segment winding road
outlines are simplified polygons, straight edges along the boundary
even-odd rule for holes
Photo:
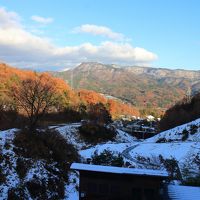
[[[136,159],[132,158],[131,154],[130,156],[130,151],[131,151],[135,148],[141,144],[136,144],[132,146],[125,149],[122,153],[123,157],[127,158],[126,159],[136,163],[138,162]]]

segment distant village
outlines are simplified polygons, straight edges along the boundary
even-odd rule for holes
[[[127,132],[138,139],[145,139],[153,136],[157,134],[158,132],[158,123],[160,120],[160,118],[155,118],[154,116],[150,115],[146,116],[146,118],[142,118],[133,116],[129,117],[125,116],[122,115],[120,120],[118,120],[114,121],[113,125],[117,128],[123,131]]]

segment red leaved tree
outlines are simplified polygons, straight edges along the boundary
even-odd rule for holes
[[[29,120],[29,127],[31,130],[35,128],[37,124],[39,119],[53,106],[54,106],[57,100],[55,84],[51,78],[52,77],[47,74],[43,74],[39,75],[37,73],[34,77],[30,77],[20,81],[19,85],[12,87],[12,91],[11,94],[14,99],[15,102],[17,107],[21,112],[25,112]]]

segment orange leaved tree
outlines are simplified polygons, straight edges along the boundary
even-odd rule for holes
[[[35,74],[35,76],[27,78],[23,80],[17,85],[12,88],[12,92],[11,93],[15,101],[15,103],[17,107],[21,112],[25,112],[29,120],[29,125],[28,125],[31,130],[35,129],[39,119],[53,106],[54,106],[57,100],[55,84],[53,80],[50,75],[46,74]]]

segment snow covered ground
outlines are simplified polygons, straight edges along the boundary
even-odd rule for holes
[[[83,140],[80,137],[78,130],[81,124],[79,123],[74,123],[70,124],[65,124],[61,126],[49,127],[53,128],[63,135],[66,140],[76,148],[79,152],[80,156],[84,159],[91,158],[91,157],[96,150],[98,154],[102,152],[106,149],[111,151],[114,153],[121,153],[127,148],[134,144],[137,140],[136,138],[121,130],[117,129],[117,133],[116,137],[114,141],[109,141],[105,143],[98,144],[94,146],[88,144]],[[78,200],[78,193],[77,189],[78,183],[78,174],[72,172],[69,177],[69,183],[66,187],[66,193],[68,194],[66,198],[68,200]]]
[[[66,185],[65,190],[66,196],[66,200],[78,200],[79,198],[78,185],[79,187],[79,178],[78,178],[79,176],[77,172],[71,172],[69,175],[69,183],[70,184]]]
[[[163,132],[153,137],[147,139],[142,142],[139,142],[131,147],[126,152],[126,158],[130,158],[130,163],[131,163],[136,166],[140,166],[141,168],[141,164],[140,160],[138,163],[138,158],[141,157],[148,159],[152,159],[159,158],[159,154],[160,155],[165,159],[171,159],[173,158],[177,160],[179,165],[180,169],[186,164],[189,164],[191,168],[195,168],[194,163],[192,163],[192,160],[198,155],[200,155],[200,119],[191,122],[174,128]],[[182,135],[183,137],[182,131],[187,130],[189,134],[188,133],[188,138],[186,140],[182,141]],[[196,127],[196,132],[191,134],[191,127],[195,125]],[[157,142],[161,139],[166,142],[159,143]],[[144,168],[145,166],[147,164],[144,164]]]
[[[94,153],[96,150],[98,154],[99,154],[105,150],[109,150],[115,153],[122,153],[123,151],[124,150],[132,145],[132,143],[105,143],[107,144],[103,144],[97,145],[93,147],[83,150],[79,151],[79,153],[82,157],[88,159],[86,158],[91,158],[91,157]]]
[[[47,164],[45,160],[39,159],[35,159],[20,157],[15,153],[14,148],[16,148],[13,143],[14,138],[18,131],[17,129],[11,129],[4,131],[0,131],[0,176],[2,183],[1,181],[0,188],[0,200],[7,200],[9,191],[16,189],[18,187],[22,187],[23,184],[33,180],[37,180],[39,182],[43,181],[43,183],[48,184],[48,177],[54,177],[55,175],[50,172],[50,171],[44,166],[49,165],[49,170],[50,168],[53,170],[58,171],[58,167],[57,169],[54,165]],[[23,180],[21,176],[20,178],[19,171],[16,169],[19,168],[19,164],[17,167],[18,160],[21,159],[28,164],[30,164],[30,166],[27,170],[26,174],[24,175]],[[24,191],[25,199],[32,199],[28,190],[27,189]],[[50,200],[53,194],[48,193],[48,197]]]
[[[180,162],[184,162],[185,159],[191,157],[189,156],[195,155],[200,152],[200,142],[184,142],[164,143],[147,143],[143,142],[135,148],[130,152],[131,157],[143,156],[146,157],[153,157],[151,156],[157,157],[160,155],[162,155],[164,159],[169,158],[174,158],[178,161]]]
[[[143,141],[139,141],[134,137],[123,131],[117,129],[117,134],[114,141],[108,141],[105,143],[101,143],[94,146],[88,144],[82,139],[80,137],[78,130],[80,123],[65,124],[53,127],[49,127],[56,130],[65,137],[67,141],[73,145],[78,151],[81,157],[85,159],[90,158],[95,152],[100,153],[106,149],[114,152],[115,153],[121,153],[125,152],[129,154],[130,158],[135,159],[139,156],[146,157],[146,158],[153,157],[157,157],[161,154],[165,158],[175,158],[179,163],[183,163],[198,154],[200,155],[200,119],[194,121],[189,123],[161,133],[151,138],[149,138]],[[11,129],[6,131],[0,131],[0,147],[3,155],[10,157],[13,167],[7,169],[7,183],[0,186],[0,199],[6,199],[5,195],[10,187],[14,187],[19,183],[19,179],[14,168],[16,165],[16,156],[13,150],[12,143],[9,148],[6,148],[6,144],[13,140],[15,132],[18,130],[16,129]],[[65,186],[65,190],[67,195],[65,200],[78,200],[78,185],[79,181],[78,177],[78,173],[72,171],[69,176],[69,183]],[[43,164],[38,162],[34,164],[27,174],[26,179],[30,180],[39,169],[41,174],[45,175],[47,173],[43,167]],[[182,141],[182,133],[184,129],[190,131],[191,125],[195,125],[198,127],[195,134],[189,134],[188,138],[184,141]],[[162,143],[158,143],[156,142],[161,139],[166,139],[166,142]],[[130,161],[130,164],[134,162],[126,158],[125,161]],[[3,164],[5,169],[5,163],[0,163],[2,168]]]
[[[87,147],[86,143],[81,139],[79,134],[78,132],[78,128],[79,128],[81,124],[79,123],[73,123],[71,124],[65,124],[61,126],[55,127],[54,129],[58,131],[68,142],[68,143],[72,144],[75,148],[79,150],[85,147]]]
[[[79,150],[86,149],[86,148],[90,149],[92,149],[96,147],[90,147],[93,145],[88,144],[82,139],[81,138],[78,131],[78,126],[79,128],[81,124],[79,123],[74,123],[70,124],[63,125],[60,127],[52,127],[64,136],[69,143],[73,145]],[[109,144],[111,145],[111,149],[109,150],[112,150],[112,148],[116,149],[115,145],[121,143],[133,143],[138,140],[134,137],[125,132],[118,129],[117,130],[117,134],[115,140],[114,138],[114,143],[113,141],[109,141],[105,143],[109,146]],[[99,148],[107,148],[104,143],[102,144],[97,145],[96,150],[99,146]]]
[[[177,127],[167,131],[162,132],[159,134],[151,138],[149,138],[141,142],[127,133],[123,131],[119,130],[116,137],[115,142],[108,142],[103,144],[99,144],[95,146],[87,146],[84,141],[80,141],[77,129],[78,125],[77,124],[73,125],[74,124],[64,126],[57,129],[66,139],[76,146],[79,151],[79,154],[84,158],[90,158],[96,150],[98,154],[102,152],[106,149],[114,152],[115,153],[121,153],[126,152],[126,148],[132,160],[125,159],[125,161],[130,161],[134,166],[133,160],[139,156],[146,157],[144,158],[159,157],[161,154],[165,159],[170,158],[175,158],[180,164],[186,162],[188,158],[191,158],[200,153],[200,119],[194,121]],[[189,134],[188,138],[184,141],[182,141],[182,133],[184,129],[190,131],[192,125],[196,125],[198,128],[196,134]],[[74,197],[71,192],[67,200],[78,200],[78,195],[74,189]],[[160,139],[166,139],[167,142],[163,143],[156,143]],[[68,186],[73,188],[73,186]],[[137,164],[134,165],[137,166]]]
[[[160,139],[164,138],[168,140],[175,141],[179,140],[180,142],[182,139],[182,133],[184,129],[185,129],[189,131],[192,125],[194,125],[198,127],[197,132],[194,134],[193,135],[189,134],[189,136],[187,140],[185,141],[195,141],[200,142],[200,119],[199,119],[192,121],[192,122],[181,125],[174,128],[160,133],[161,134],[155,135],[155,136],[145,140],[147,142],[155,142],[159,140]]]
[[[13,149],[13,146],[10,146],[9,142],[13,140],[15,131],[17,131],[17,129],[9,129],[11,130],[1,131],[0,132],[0,147],[2,156],[8,156],[10,161],[11,161],[12,165],[16,166],[16,158],[15,154],[12,149]],[[13,167],[9,168],[9,167],[4,161],[0,163],[1,169],[2,172],[4,168],[7,173],[7,181],[4,183],[0,185],[0,199],[6,199],[7,197],[7,193],[10,187],[15,187],[18,183],[19,185],[19,179],[17,174]],[[9,146],[11,148],[8,148],[8,144]],[[6,147],[7,145],[7,149]]]

